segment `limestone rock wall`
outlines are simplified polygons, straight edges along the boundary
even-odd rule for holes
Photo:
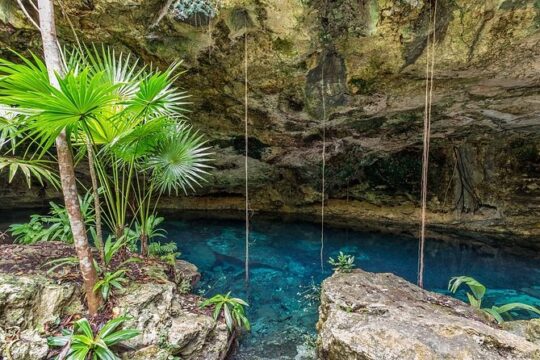
[[[399,223],[412,232],[418,220],[425,76],[427,24],[434,2],[419,0],[223,0],[218,16],[210,22],[179,21],[169,13],[156,28],[150,28],[163,2],[155,0],[64,0],[57,5],[59,33],[64,42],[74,41],[73,30],[82,41],[104,43],[134,54],[161,67],[182,59],[187,71],[178,83],[192,94],[190,120],[209,137],[216,153],[214,176],[195,197],[167,198],[163,207],[175,209],[243,209],[243,87],[244,33],[248,33],[249,91],[249,153],[251,206],[254,210],[316,215],[320,208],[323,96],[326,110],[328,220],[351,222],[364,221],[378,226]],[[535,0],[439,0],[437,10],[435,79],[429,190],[430,221],[434,230],[478,230],[506,237],[517,235],[537,240],[540,234],[540,69],[540,4]],[[0,56],[10,56],[6,48],[39,50],[39,37],[19,12],[13,12],[0,21]],[[15,198],[10,187],[2,186],[2,206],[37,203],[56,194],[47,189],[20,190]]]

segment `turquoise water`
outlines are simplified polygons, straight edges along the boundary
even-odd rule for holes
[[[403,236],[386,235],[329,228],[325,229],[324,272],[320,269],[320,226],[312,223],[257,220],[252,221],[250,253],[251,279],[247,286],[244,280],[244,221],[192,218],[178,221],[169,221],[166,226],[170,240],[177,241],[183,258],[197,265],[203,276],[197,291],[206,296],[231,291],[234,296],[246,299],[251,305],[248,312],[252,325],[252,331],[244,336],[233,359],[309,359],[301,356],[308,347],[303,346],[307,339],[314,337],[317,318],[317,289],[311,284],[318,284],[332,272],[325,260],[341,251],[356,256],[356,265],[368,271],[379,272],[392,272],[412,282],[416,281],[417,257],[417,240]],[[502,250],[486,246],[439,242],[431,240],[427,242],[425,286],[430,290],[445,292],[449,278],[458,275],[471,275],[489,287],[485,306],[517,301],[540,306],[540,262],[536,259],[526,259],[509,254]],[[457,296],[465,299],[463,291]]]

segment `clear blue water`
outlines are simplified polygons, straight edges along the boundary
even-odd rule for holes
[[[314,336],[318,303],[309,301],[310,284],[318,284],[332,273],[330,267],[326,262],[321,272],[320,255],[320,226],[313,223],[253,220],[251,232],[251,279],[248,285],[244,282],[244,221],[192,218],[167,222],[166,227],[170,239],[178,242],[183,258],[197,265],[203,276],[197,291],[208,296],[231,291],[234,296],[246,299],[251,305],[248,312],[252,325],[252,331],[243,337],[234,359],[295,359],[307,336]],[[427,242],[425,284],[427,289],[445,293],[449,278],[458,275],[471,275],[489,287],[485,306],[517,301],[540,306],[540,262],[534,253],[528,260],[488,246],[441,242],[431,240]],[[392,272],[412,282],[416,281],[417,257],[417,240],[403,236],[386,235],[332,228],[328,227],[325,232],[324,261],[341,251],[356,256],[356,265],[368,271],[379,272]],[[457,296],[465,300],[463,291]]]

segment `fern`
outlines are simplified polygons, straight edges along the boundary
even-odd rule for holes
[[[149,255],[155,257],[159,258],[165,262],[169,264],[174,265],[177,257],[181,255],[175,242],[171,242],[165,243],[155,242],[150,243],[148,249],[149,251]]]

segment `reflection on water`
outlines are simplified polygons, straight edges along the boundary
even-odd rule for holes
[[[236,220],[202,219],[187,219],[167,222],[166,226],[170,240],[177,241],[182,252],[182,257],[198,266],[204,277],[197,290],[210,296],[216,293],[232,292],[234,296],[245,298],[251,305],[248,312],[252,325],[252,332],[244,337],[235,359],[309,359],[309,352],[303,357],[309,347],[303,346],[314,335],[317,318],[317,285],[332,272],[329,265],[321,273],[319,253],[320,227],[315,224],[300,222],[283,223],[279,221],[255,220],[252,225],[251,242],[251,278],[247,287],[244,281],[244,223]],[[463,244],[427,241],[425,287],[431,290],[445,293],[449,277],[459,275],[469,275],[475,277],[489,288],[485,302],[486,306],[517,301],[540,306],[540,265],[538,261],[520,258],[487,246],[471,246]],[[411,238],[328,228],[325,234],[325,257],[334,256],[340,251],[356,256],[356,266],[372,272],[391,272],[414,282],[416,278],[417,260],[417,241]],[[462,292],[459,297],[465,298]]]

